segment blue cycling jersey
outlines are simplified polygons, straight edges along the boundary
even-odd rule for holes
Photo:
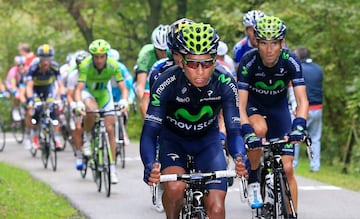
[[[235,45],[233,49],[233,58],[236,65],[238,65],[239,64],[241,59],[244,55],[247,52],[253,48],[250,42],[250,40],[247,35],[237,43]]]
[[[208,84],[204,87],[198,88],[191,85],[183,72],[183,69],[178,66],[173,66],[164,71],[155,82],[151,90],[150,102],[147,113],[145,117],[140,146],[141,155],[144,165],[154,162],[155,159],[157,140],[161,130],[165,129],[169,130],[185,140],[191,140],[195,141],[214,130],[218,130],[218,121],[217,117],[221,107],[223,110],[224,118],[228,135],[230,155],[234,156],[240,153],[245,155],[246,151],[240,133],[240,121],[238,105],[238,96],[236,84],[232,76],[223,69],[225,68],[216,67],[213,72]],[[192,153],[196,153],[203,149],[200,144]]]
[[[147,82],[148,84],[149,82],[149,89],[150,89],[156,80],[157,80],[161,73],[162,73],[167,69],[170,67],[174,66],[175,64],[174,60],[171,58],[165,57],[167,58],[163,58],[154,63],[148,75]]]
[[[274,105],[280,101],[287,98],[287,86],[291,80],[293,87],[301,85],[305,85],[300,62],[294,53],[293,53],[287,49],[282,49],[279,59],[275,66],[269,68],[263,65],[261,58],[257,49],[255,49],[247,53],[242,59],[241,59],[237,74],[238,84],[238,89],[248,90],[249,94],[249,102],[266,106]]]

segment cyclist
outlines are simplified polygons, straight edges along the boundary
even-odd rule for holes
[[[21,43],[18,45],[18,49],[19,55],[23,56],[25,59],[25,65],[24,67],[26,71],[28,70],[31,64],[36,57],[36,55],[31,51],[30,46],[26,43]]]
[[[43,98],[48,99],[55,98],[63,100],[66,98],[64,91],[64,87],[62,82],[59,78],[59,65],[53,58],[55,51],[49,44],[43,44],[38,47],[37,52],[39,59],[33,62],[25,76],[27,103],[27,111],[25,123],[26,125],[26,133],[27,137],[25,142],[25,148],[29,148],[31,144],[30,141],[30,134],[32,137],[32,141],[35,148],[39,150],[40,146],[38,136],[37,129],[32,129],[32,124],[37,125],[40,121],[40,114],[42,110],[42,106],[39,106],[34,109],[34,103],[40,99],[38,98]],[[61,149],[62,146],[59,133],[60,129],[59,125],[54,125],[54,134],[56,146],[57,149]],[[53,104],[50,115],[53,120],[58,120]],[[31,130],[33,130],[31,135]]]
[[[76,111],[84,113],[84,139],[83,150],[85,155],[91,155],[90,147],[91,131],[94,125],[96,116],[95,114],[85,114],[84,110],[95,110],[99,108],[106,110],[114,109],[113,99],[112,96],[110,79],[114,76],[122,93],[122,98],[119,102],[119,106],[124,106],[125,110],[127,107],[127,101],[128,93],[119,68],[117,61],[111,58],[108,58],[108,53],[110,49],[110,44],[106,41],[102,39],[98,39],[89,44],[89,51],[91,56],[84,59],[79,66],[79,70],[78,83],[75,90],[74,98],[77,103]],[[114,112],[107,112],[105,118],[105,125],[109,138],[111,149],[112,158],[116,158],[116,146],[114,128],[114,124],[115,120],[114,116]],[[111,183],[115,184],[118,183],[117,173],[116,172],[114,159],[112,159],[110,167]]]
[[[179,54],[179,49],[174,42],[179,33],[180,30],[188,24],[194,22],[186,18],[183,18],[176,21],[168,27],[169,28],[166,39],[168,48],[171,53],[171,57],[163,58],[155,62],[150,71],[147,78],[145,89],[144,96],[149,97],[150,89],[159,76],[166,70],[171,67],[178,64],[181,57],[180,52]],[[157,201],[154,206],[158,212],[163,212],[164,210],[161,199]],[[159,194],[162,194],[163,190],[163,186],[159,186]]]
[[[14,120],[19,121],[21,118],[19,104],[25,104],[26,100],[25,95],[25,91],[24,76],[26,71],[25,70],[25,58],[19,55],[14,57],[14,60],[15,64],[8,72],[5,83],[6,85],[7,90],[9,90],[13,95],[14,96],[13,101],[13,107],[12,116]]]
[[[82,125],[83,119],[82,115],[75,115],[75,112],[77,105],[74,99],[74,92],[77,84],[78,78],[78,68],[81,62],[91,54],[85,51],[80,51],[75,54],[75,61],[76,65],[75,69],[70,71],[67,77],[67,102],[69,106],[70,110],[69,126],[72,133],[73,141],[74,145],[76,149],[75,153],[76,159],[76,169],[80,170],[83,169],[83,160],[82,143],[83,129]],[[85,153],[90,154],[88,151]],[[71,66],[70,69],[74,69]]]
[[[197,171],[205,172],[226,169],[226,163],[218,134],[217,114],[223,106],[231,155],[237,160],[236,167],[238,175],[246,175],[245,165],[241,162],[246,152],[240,132],[240,120],[239,116],[237,91],[235,82],[231,75],[221,68],[217,68],[215,63],[216,50],[219,38],[215,30],[209,24],[197,23],[191,23],[182,28],[176,40],[181,56],[179,66],[174,66],[170,68],[156,80],[151,90],[151,101],[145,117],[140,143],[140,150],[142,161],[144,165],[144,181],[150,185],[159,182],[160,174],[159,165],[156,161],[156,148],[159,143],[159,161],[161,165],[161,174],[180,174],[186,172],[186,165],[187,155],[193,155]],[[205,208],[210,218],[225,218],[224,202],[227,188],[227,178],[206,185],[210,192],[205,198]],[[181,182],[169,182],[164,184],[163,202],[167,218],[178,218],[183,202],[185,183]]]
[[[243,18],[243,24],[245,27],[246,36],[243,38],[237,43],[235,45],[233,49],[233,55],[236,68],[236,71],[239,65],[240,60],[246,52],[252,49],[257,46],[257,41],[254,35],[254,24],[255,26],[257,20],[265,15],[262,11],[256,10],[251,10],[246,13]]]
[[[166,35],[168,31],[168,25],[163,25],[161,24],[155,28],[152,33],[151,40],[152,38],[152,44],[147,44],[142,47],[138,55],[135,71],[136,76],[135,77],[135,88],[136,94],[140,101],[140,112],[144,118],[146,111],[149,100],[148,93],[146,94],[144,93],[147,75],[151,68],[154,63],[158,60],[167,56],[166,52],[167,48],[166,39]]]
[[[308,102],[306,94],[305,85],[300,62],[294,54],[284,47],[286,31],[286,27],[283,21],[277,17],[271,16],[266,16],[259,19],[254,28],[254,33],[258,43],[257,49],[251,51],[244,56],[241,60],[237,74],[239,94],[239,102],[243,136],[249,148],[248,155],[251,165],[248,182],[249,205],[253,208],[262,207],[259,182],[257,172],[262,152],[258,147],[262,145],[260,138],[279,138],[283,137],[289,133],[291,142],[297,142],[303,139],[306,127],[306,123],[308,108]],[[285,173],[289,182],[291,194],[294,201],[295,209],[297,206],[297,185],[293,170],[294,148],[292,144],[286,144],[282,150],[284,154],[282,157]],[[296,117],[292,123],[288,107],[287,92],[287,85],[291,80],[297,104]]]
[[[108,56],[118,61],[119,66],[120,70],[125,82],[125,84],[128,90],[128,103],[132,105],[135,101],[135,95],[136,97],[135,91],[133,85],[133,77],[128,69],[124,63],[120,61],[120,54],[117,50],[113,49],[110,49]],[[121,98],[121,92],[118,87],[114,78],[112,78],[111,83],[112,87],[112,91],[113,97],[115,102],[118,102]]]

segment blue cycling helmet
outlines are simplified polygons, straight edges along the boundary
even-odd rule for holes
[[[48,44],[44,44],[40,46],[39,46],[37,50],[37,55],[40,57],[52,58],[54,56],[55,52],[53,48]]]

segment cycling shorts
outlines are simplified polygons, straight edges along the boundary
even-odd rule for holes
[[[206,135],[197,139],[185,139],[177,135],[171,131],[164,128],[161,132],[159,138],[159,162],[160,160],[162,170],[171,166],[177,166],[183,168],[186,172],[190,172],[187,169],[187,155],[190,155],[194,157],[195,166],[196,172],[211,172],[219,170],[226,170],[226,162],[224,154],[217,129],[213,129]],[[214,189],[227,191],[227,178],[219,178],[221,179],[214,180],[206,184],[207,189]]]
[[[276,138],[281,138],[290,133],[292,125],[291,120],[290,112],[288,106],[288,102],[286,98],[278,103],[274,104],[270,106],[263,106],[259,104],[255,104],[248,101],[247,108],[247,113],[249,117],[256,114],[261,115],[265,118],[267,123],[268,129],[266,136],[267,139]],[[294,156],[294,146],[291,144],[286,144],[282,149],[283,154],[286,155]]]

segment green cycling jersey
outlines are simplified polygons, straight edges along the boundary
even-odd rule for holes
[[[107,58],[106,65],[102,70],[98,70],[94,65],[93,60],[91,56],[89,56],[80,63],[79,67],[79,71],[78,82],[81,82],[85,83],[85,88],[90,94],[94,96],[99,105],[99,106],[103,106],[112,98],[111,94],[111,90],[107,89],[109,88],[108,84],[112,77],[114,77],[117,83],[123,80],[122,74],[117,61],[111,58]]]

